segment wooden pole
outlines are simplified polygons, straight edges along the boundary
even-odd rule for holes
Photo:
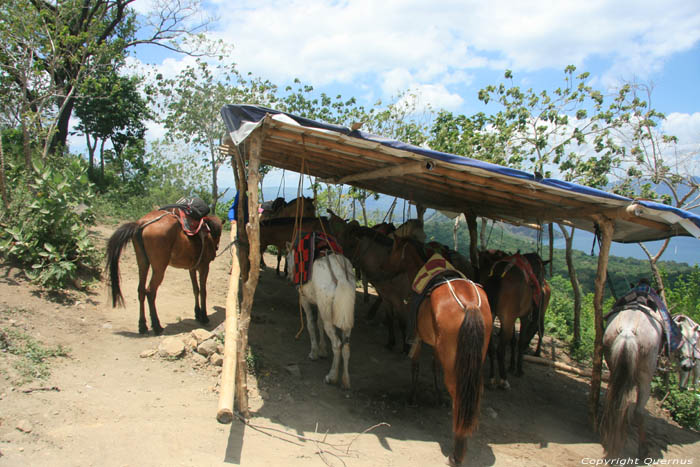
[[[476,215],[468,209],[464,213],[467,223],[470,236],[470,245],[469,249],[470,253],[470,260],[472,264],[472,268],[477,272],[479,268],[478,247],[478,232]]]
[[[609,254],[614,228],[613,222],[609,218],[601,216],[595,216],[594,219],[598,226],[601,237],[601,241],[598,262],[597,273],[595,281],[594,306],[595,320],[595,335],[593,360],[591,382],[591,391],[589,401],[589,417],[592,422],[594,431],[598,431],[598,411],[600,395],[602,365],[603,353],[602,345],[603,339],[603,300]]]
[[[241,414],[246,417],[250,416],[248,405],[247,384],[247,369],[246,358],[248,347],[248,334],[255,291],[259,280],[261,251],[260,250],[260,232],[258,207],[259,203],[258,189],[260,176],[259,172],[264,126],[253,132],[249,137],[249,143],[247,147],[248,165],[247,169],[248,203],[249,218],[246,224],[246,232],[249,245],[248,258],[248,273],[243,288],[239,321],[237,380],[238,407]]]
[[[226,313],[224,350],[217,418],[220,423],[231,423],[233,419],[233,407],[235,395],[235,381],[237,357],[236,353],[238,336],[238,300],[240,273],[240,267],[237,250],[237,246],[232,244],[232,266],[226,303]],[[235,231],[232,225],[230,236],[232,243],[236,236]]]

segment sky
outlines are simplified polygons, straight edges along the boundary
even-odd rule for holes
[[[239,70],[271,81],[282,87],[296,78],[331,96],[355,97],[368,107],[378,100],[389,101],[403,91],[418,92],[424,105],[468,115],[481,111],[497,112],[495,105],[484,106],[477,98],[479,88],[502,82],[505,69],[513,70],[515,86],[551,91],[562,85],[566,65],[591,73],[591,84],[601,90],[611,89],[626,81],[636,80],[653,85],[652,105],[667,115],[664,130],[679,137],[681,144],[698,145],[700,141],[700,2],[683,0],[649,1],[645,0],[531,1],[526,0],[460,1],[363,0],[357,1],[303,0],[283,1],[269,0],[205,0],[206,12],[219,19],[211,24],[208,36],[234,45],[233,57]],[[137,49],[132,62],[157,66],[162,73],[172,77],[195,59],[173,54],[162,48],[149,46]],[[136,11],[146,12],[154,0],[136,0]],[[161,131],[154,124],[151,137]]]
[[[468,115],[481,111],[496,113],[499,109],[492,104],[486,106],[477,99],[479,89],[502,82],[505,69],[513,70],[515,85],[550,92],[563,84],[564,69],[568,64],[591,73],[591,84],[599,90],[610,90],[629,80],[653,85],[652,106],[667,115],[663,130],[677,137],[685,149],[700,149],[700,3],[686,0],[576,0],[493,0],[489,1],[343,0],[205,0],[205,10],[216,18],[207,35],[234,45],[233,56],[239,71],[270,80],[282,88],[296,78],[331,96],[356,97],[361,105],[370,106],[379,99],[389,101],[404,90],[418,92],[424,105]],[[178,56],[152,45],[138,49],[130,61],[137,65],[155,65],[164,75],[173,76],[194,60],[190,57]],[[135,0],[134,7],[143,14],[155,0]],[[219,183],[224,186],[233,185],[232,176],[225,170]],[[152,124],[148,137],[161,136],[162,128]],[[279,175],[265,180],[276,186]]]

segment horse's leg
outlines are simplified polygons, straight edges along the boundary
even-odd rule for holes
[[[276,275],[279,276],[280,274],[280,267],[282,256],[281,248],[280,250],[278,247],[277,258]]]
[[[649,380],[642,383],[637,386],[637,400],[634,411],[634,420],[638,427],[638,459],[646,459],[648,451],[645,426],[645,407],[650,395],[650,377]]]
[[[146,295],[149,306],[151,325],[155,335],[162,335],[163,329],[159,321],[156,308],[156,300],[157,290],[164,277],[165,267],[159,268],[155,265],[153,265],[153,270],[150,282],[146,291]]]
[[[385,314],[384,323],[387,328],[387,339],[386,348],[390,350],[394,348],[396,341],[394,326],[394,315],[395,311],[391,303],[386,302],[385,307]]]
[[[368,321],[369,320],[373,320],[375,316],[383,301],[380,295],[376,299],[368,311],[366,316]]]
[[[432,365],[434,385],[435,396],[436,400],[436,406],[440,406],[442,403],[441,393],[440,388],[438,382],[438,378],[440,369],[440,365],[436,355],[434,355]]]
[[[139,334],[148,334],[148,328],[145,313],[145,302],[147,293],[146,290],[146,284],[149,267],[149,263],[142,250],[135,245],[135,249],[139,273],[138,293],[139,305]]]
[[[342,388],[349,390],[351,386],[350,385],[349,367],[350,351],[350,342],[351,330],[342,330],[342,346],[343,368],[342,384]]]
[[[329,316],[329,319],[319,320],[323,322],[325,331],[331,342],[331,344],[333,355],[331,367],[329,372],[323,380],[328,384],[335,384],[338,382],[339,368],[341,353],[342,342],[336,333],[335,328]],[[321,314],[320,309],[318,314]]]
[[[489,384],[489,388],[495,388],[497,384],[495,372],[495,365],[497,357],[497,344],[496,340],[493,335],[492,335],[489,341],[487,352],[488,353],[490,369]]]
[[[197,311],[195,308],[195,316],[197,320],[203,324],[207,324],[209,321],[206,304],[207,292],[206,286],[209,270],[209,263],[200,266],[199,273],[199,281],[200,299],[201,297],[199,316],[197,316]]]
[[[517,352],[517,366],[515,369],[515,375],[519,377],[523,375],[523,356],[529,347],[529,343],[536,331],[537,321],[532,319],[529,316],[520,318],[521,326],[517,347],[512,350]],[[513,367],[512,361],[514,357],[511,357],[511,367]]]
[[[500,388],[505,389],[510,389],[510,385],[507,380],[507,375],[505,363],[505,355],[506,349],[514,333],[514,319],[507,315],[501,322],[500,337],[497,350],[497,357],[500,377],[501,379],[499,383]]]
[[[512,373],[516,371],[516,353],[518,350],[518,337],[514,331],[512,336],[509,342],[510,358],[510,362],[508,370]],[[522,325],[521,327],[520,336],[522,336]]]
[[[409,405],[415,405],[416,401],[416,397],[418,384],[419,370],[419,364],[421,345],[421,340],[415,335],[412,346],[409,352],[409,356],[411,359],[411,389],[409,397]]]
[[[190,269],[189,271],[193,292],[195,303],[194,312],[196,320],[200,322],[200,315],[201,311],[200,302],[200,288],[197,280],[196,269]]]
[[[308,358],[312,360],[317,360],[319,355],[317,338],[316,337],[316,324],[313,315],[313,310],[310,302],[302,293],[300,296],[300,302],[303,309],[305,313],[307,321],[307,329],[310,339],[311,345],[311,349]],[[322,334],[320,338],[323,338]]]

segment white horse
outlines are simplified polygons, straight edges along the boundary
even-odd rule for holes
[[[602,443],[608,457],[617,457],[623,449],[627,435],[628,427],[632,422],[638,426],[639,441],[638,450],[639,458],[645,458],[647,450],[644,424],[645,406],[651,391],[651,379],[656,369],[658,356],[664,334],[661,314],[658,310],[635,302],[618,311],[612,312],[603,337],[603,348],[606,361],[610,371],[610,376],[604,410],[601,419],[600,428]],[[633,412],[630,408],[636,386],[636,401]]]
[[[331,341],[333,353],[331,369],[324,379],[327,384],[336,384],[338,381],[341,351],[343,359],[342,389],[350,389],[350,380],[348,367],[350,355],[350,336],[354,321],[355,289],[355,274],[351,263],[344,255],[331,253],[317,258],[313,261],[311,279],[299,288],[300,302],[305,312],[311,344],[310,359],[315,360],[320,356],[327,356],[326,340],[323,335],[323,329]],[[290,243],[287,249],[288,278],[292,280],[295,274],[294,253]],[[318,308],[318,330],[320,347],[317,339],[312,306],[314,303]],[[336,328],[341,331],[342,338],[336,332]]]
[[[679,388],[684,389],[689,387],[700,388],[700,326],[690,318],[682,314],[678,314],[673,317],[674,322],[680,327],[683,338],[681,346],[678,351],[679,375]]]

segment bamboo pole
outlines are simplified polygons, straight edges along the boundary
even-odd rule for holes
[[[523,360],[528,362],[551,367],[581,376],[591,378],[593,373],[592,370],[579,368],[559,362],[531,355],[524,355]],[[600,378],[604,381],[608,381],[609,375],[607,372],[603,372]]]
[[[595,320],[595,335],[592,374],[591,379],[591,391],[589,399],[589,417],[592,422],[594,431],[598,430],[598,411],[600,395],[603,350],[602,348],[603,336],[603,300],[609,254],[614,228],[613,222],[608,218],[601,216],[595,216],[594,218],[599,228],[601,240],[595,284],[594,304]]]
[[[232,248],[232,266],[226,303],[226,313],[224,351],[217,419],[221,423],[231,423],[233,419],[233,407],[235,396],[235,381],[237,357],[236,353],[238,336],[238,297],[240,274],[240,264],[238,258],[237,246],[233,243]],[[230,236],[232,243],[236,236],[235,231],[232,225]]]

